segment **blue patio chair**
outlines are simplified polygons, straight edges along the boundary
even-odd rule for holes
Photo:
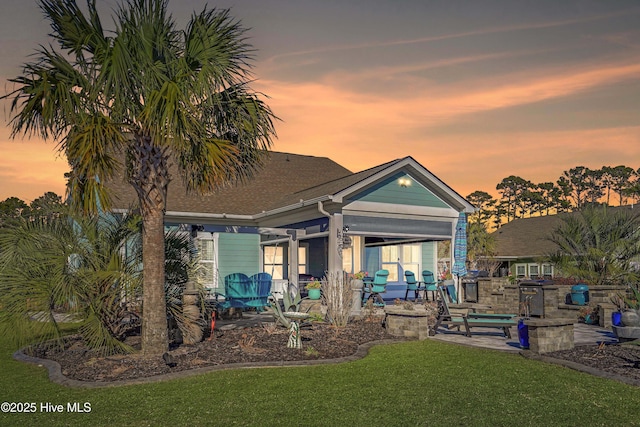
[[[387,278],[389,274],[388,270],[377,270],[373,278],[373,281],[369,283],[365,283],[365,296],[367,292],[369,294],[365,301],[369,299],[373,299],[374,305],[379,306],[384,306],[385,304],[381,294],[385,292],[387,283]]]
[[[437,283],[432,272],[428,270],[423,270],[422,273],[424,288],[425,297],[425,301],[428,301],[428,292],[432,292],[432,298],[435,302],[435,294],[438,288]]]
[[[220,309],[227,309],[232,307],[237,308],[245,308],[248,298],[251,294],[251,284],[249,277],[242,273],[233,273],[225,276],[224,281],[225,291],[224,293],[225,301],[220,304]]]
[[[408,298],[409,291],[414,291],[414,301],[418,300],[419,291],[421,290],[420,286],[420,282],[416,281],[415,275],[412,271],[406,270],[404,274],[407,286],[405,297],[405,302]]]
[[[447,293],[452,304],[457,304],[459,303],[456,290],[455,285],[451,284],[452,285],[446,285],[445,287],[446,293]]]
[[[268,298],[271,293],[272,281],[272,277],[270,274],[262,272],[253,275],[249,278],[251,283],[252,291],[256,293],[246,302],[247,306],[254,308],[258,311],[262,311],[263,308],[269,304]]]

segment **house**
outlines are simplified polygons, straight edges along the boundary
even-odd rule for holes
[[[571,215],[575,213],[560,213],[562,214],[516,219],[503,225],[493,233],[496,243],[496,254],[495,259],[503,262],[503,269],[509,271],[518,278],[551,278],[560,273],[556,271],[554,267],[548,260],[548,255],[556,251],[557,247],[550,239],[554,230],[563,223],[562,218],[567,215]],[[610,206],[606,208],[609,212],[625,209],[631,210],[637,215],[639,210],[632,205],[627,206]]]
[[[178,177],[170,184],[164,224],[192,233],[200,252],[202,265],[207,272],[205,286],[211,289],[222,287],[225,275],[238,272],[250,275],[263,270],[272,275],[279,287],[288,281],[298,285],[299,277],[322,277],[327,272],[373,272],[382,268],[389,270],[389,284],[404,284],[403,271],[407,269],[417,272],[427,269],[437,271],[437,241],[453,239],[459,212],[472,213],[475,208],[462,197],[411,157],[400,158],[355,174],[328,158],[277,152],[270,152],[263,168],[248,182],[222,188],[207,196],[188,194]],[[137,200],[133,189],[122,181],[109,184],[117,196],[114,205],[115,211],[127,211]]]
[[[551,278],[554,274],[554,269],[552,264],[546,260],[548,254],[552,253],[557,247],[549,239],[553,230],[561,224],[561,218],[558,214],[536,217],[516,219],[503,225],[492,234],[495,236],[496,248],[495,260],[502,261],[502,275],[506,275],[507,271],[518,278]]]

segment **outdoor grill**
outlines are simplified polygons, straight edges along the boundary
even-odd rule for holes
[[[546,286],[554,283],[551,281],[533,281],[522,281],[519,285],[519,299],[521,310],[521,314],[543,318],[545,316],[544,303],[544,294]]]
[[[470,302],[477,303],[479,299],[478,284],[478,279],[482,274],[479,273],[485,273],[487,272],[470,271],[469,273],[461,278],[461,283],[464,289],[465,302]]]

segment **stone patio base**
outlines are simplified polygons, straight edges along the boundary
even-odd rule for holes
[[[524,321],[528,328],[529,343],[531,352],[538,354],[570,349],[574,348],[574,319],[528,319]]]
[[[413,310],[405,309],[399,306],[385,306],[386,322],[386,326],[389,334],[396,337],[415,338],[422,340],[427,338],[430,333],[430,317],[424,309],[417,308]]]

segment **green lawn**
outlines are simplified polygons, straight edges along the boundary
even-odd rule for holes
[[[640,426],[640,389],[627,385],[513,355],[428,340],[374,347],[368,357],[355,362],[336,365],[225,371],[154,384],[98,389],[70,389],[49,382],[45,369],[12,360],[13,345],[0,338],[1,402],[34,402],[38,412],[29,414],[0,413],[0,426],[105,425],[157,426],[242,425],[372,426],[383,425],[476,426],[553,425],[568,426],[589,425]],[[66,405],[73,402],[90,403],[91,413],[66,413]],[[39,406],[48,402],[65,407],[65,413],[42,413]]]

